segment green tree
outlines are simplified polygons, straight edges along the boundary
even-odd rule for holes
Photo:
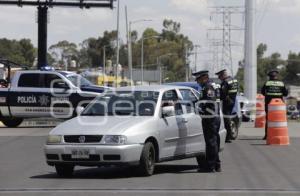
[[[36,56],[36,50],[33,45],[29,39],[22,39],[19,41],[15,40],[11,40],[4,38],[0,40],[0,58],[4,58],[12,61],[22,65],[32,66],[35,58]]]
[[[300,53],[296,54],[297,53],[290,52],[288,56],[288,58],[286,68],[285,75],[284,79],[287,84],[294,85],[299,85],[299,78],[298,74],[300,74]]]

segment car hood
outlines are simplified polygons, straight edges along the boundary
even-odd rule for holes
[[[122,135],[125,131],[129,129],[143,124],[152,119],[152,117],[116,117],[112,116],[104,117],[79,116],[79,117],[74,118],[63,123],[59,125],[50,132],[50,135]]]

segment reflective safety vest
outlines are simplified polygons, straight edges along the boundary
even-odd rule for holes
[[[282,97],[283,96],[283,92],[284,84],[282,81],[267,81],[265,85],[265,92],[266,96]]]
[[[237,80],[235,79],[229,79],[231,80],[227,81],[228,85],[228,94],[231,95],[236,95],[238,92],[239,85]]]

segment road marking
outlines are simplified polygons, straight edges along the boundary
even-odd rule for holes
[[[156,188],[150,189],[83,189],[73,188],[52,189],[44,188],[46,189],[40,188],[19,188],[21,189],[15,188],[17,189],[0,189],[0,192],[7,193],[22,193],[20,192],[35,193],[41,192],[45,193],[52,192],[62,193],[83,192],[81,193],[88,192],[104,192],[111,193],[115,192],[122,193],[137,193],[137,192],[141,193],[145,192],[152,193],[207,193],[256,193],[254,194],[260,193],[264,193],[271,194],[275,193],[290,194],[296,194],[300,193],[300,190],[286,189],[154,189]]]

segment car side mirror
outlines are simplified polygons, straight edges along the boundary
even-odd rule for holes
[[[163,118],[173,116],[175,116],[175,107],[173,106],[164,106],[166,107],[162,107],[162,116]]]
[[[76,109],[76,114],[79,115],[83,112],[84,108],[85,107],[79,106],[77,106]]]

